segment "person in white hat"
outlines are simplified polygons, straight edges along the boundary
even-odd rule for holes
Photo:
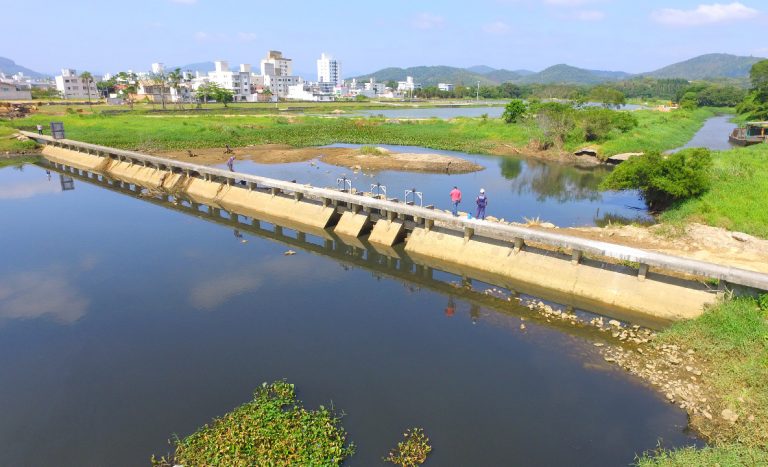
[[[483,220],[485,219],[485,213],[486,207],[488,203],[488,199],[486,195],[484,189],[480,189],[480,193],[476,200],[477,208],[476,218]]]

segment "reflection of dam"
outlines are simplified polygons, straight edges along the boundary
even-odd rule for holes
[[[171,199],[184,200],[181,205],[197,215],[202,208],[215,216],[224,212],[240,226],[240,215],[331,240],[333,244],[346,243],[400,262],[417,266],[436,268],[515,290],[533,290],[540,296],[562,296],[589,309],[611,309],[613,314],[640,314],[666,320],[697,316],[705,304],[715,302],[716,294],[691,278],[708,278],[768,290],[768,275],[601,242],[516,226],[451,217],[444,212],[371,196],[314,187],[217,169],[67,140],[58,141],[28,133],[44,145],[43,153],[55,166],[70,167],[88,177],[104,178],[139,191],[143,188]],[[405,248],[392,248],[405,241]]]
[[[87,173],[79,174],[77,170],[60,166],[53,170],[63,170],[76,180],[85,182],[210,222],[233,229],[237,238],[247,234],[277,242],[289,247],[332,258],[345,266],[365,268],[375,276],[386,277],[401,281],[404,285],[422,287],[450,296],[458,297],[472,304],[493,308],[520,315],[531,315],[530,310],[516,301],[508,301],[483,293],[482,286],[475,287],[475,281],[508,290],[511,296],[525,297],[529,296],[560,304],[571,309],[583,309],[635,322],[650,327],[658,327],[666,323],[662,320],[650,319],[637,315],[625,316],[607,307],[563,295],[559,295],[545,289],[501,281],[495,278],[460,270],[453,265],[436,261],[426,264],[408,255],[401,245],[385,248],[370,243],[363,239],[338,235],[329,229],[312,229],[298,230],[298,226],[279,225],[267,220],[245,217],[219,208],[164,194],[146,194],[142,187]],[[570,325],[554,322],[549,325],[580,333],[600,334],[591,329],[576,329]]]

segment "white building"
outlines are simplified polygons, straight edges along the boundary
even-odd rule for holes
[[[160,74],[164,72],[164,64],[162,63],[152,63],[151,65],[151,69],[153,74]]]
[[[438,83],[438,89],[441,91],[445,91],[450,92],[454,91],[455,87],[454,84],[448,83]]]
[[[332,85],[329,92],[328,87],[322,88],[317,83],[311,84],[302,82],[289,86],[288,91],[285,98],[289,100],[296,100],[322,102],[335,101],[336,97],[333,90],[333,86]]]
[[[421,89],[421,84],[414,83],[413,77],[407,75],[406,81],[398,81],[397,91],[413,91],[416,89]]]
[[[0,100],[31,100],[31,90],[29,86],[22,84],[20,84],[10,80],[0,80]]]
[[[371,77],[368,83],[364,83],[364,91],[371,91],[377,94],[384,94],[386,91],[386,83],[380,83],[376,82],[375,78]]]
[[[261,60],[261,75],[263,78],[263,86],[269,89],[273,97],[280,98],[285,98],[289,93],[289,87],[298,85],[302,83],[301,78],[292,74],[292,59],[284,57],[280,51],[269,51],[266,58]]]
[[[55,77],[56,87],[64,99],[85,99],[90,95],[91,98],[98,98],[99,96],[95,78],[91,83],[87,83],[78,76],[75,69],[62,69],[62,74]]]
[[[227,61],[219,60],[215,62],[215,70],[208,73],[208,82],[215,83],[221,87],[229,90],[233,92],[233,101],[238,102],[247,101],[251,99],[252,92],[251,85],[251,64],[241,64],[239,71],[231,71]]]
[[[342,86],[341,62],[322,52],[321,58],[317,60],[317,67],[318,83],[333,83],[334,86]]]

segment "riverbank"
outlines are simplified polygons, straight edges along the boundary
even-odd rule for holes
[[[225,147],[244,147],[250,145],[283,144],[298,148],[329,145],[334,143],[403,145],[502,156],[532,156],[565,161],[578,161],[572,152],[587,143],[569,139],[561,149],[540,150],[530,143],[536,136],[536,130],[525,124],[506,124],[502,119],[465,118],[421,120],[349,117],[273,116],[239,116],[211,113],[181,117],[169,115],[122,112],[118,114],[88,113],[55,116],[65,124],[68,138],[114,147],[150,152]],[[640,125],[630,132],[611,134],[605,142],[593,145],[603,157],[617,153],[651,149],[667,150],[680,146],[690,139],[693,135],[714,112],[710,109],[698,109],[692,111],[680,110],[670,113],[650,111],[634,111]],[[38,113],[26,118],[2,123],[3,126],[31,130],[39,123],[47,127],[52,115]]]
[[[455,156],[423,153],[401,153],[375,147],[362,148],[328,147],[295,148],[287,145],[272,144],[233,148],[229,152],[224,148],[191,149],[180,151],[159,151],[152,154],[162,157],[193,163],[211,165],[224,163],[230,156],[235,156],[237,160],[248,160],[262,164],[276,164],[302,162],[317,160],[330,164],[349,168],[353,170],[375,171],[386,170],[394,170],[410,172],[439,173],[447,174],[468,173],[483,170],[483,166]]]

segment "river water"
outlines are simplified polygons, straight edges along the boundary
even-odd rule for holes
[[[0,169],[0,208],[4,214],[0,240],[0,465],[115,466],[147,465],[150,455],[168,453],[167,440],[175,433],[183,436],[249,399],[260,383],[284,378],[297,385],[299,397],[310,407],[331,403],[346,414],[342,422],[359,449],[348,465],[377,465],[409,426],[423,426],[435,447],[429,465],[626,465],[661,439],[666,448],[699,443],[686,432],[687,416],[640,382],[604,364],[592,342],[595,336],[534,319],[514,301],[494,300],[482,293],[488,286],[473,280],[471,288],[454,286],[461,279],[436,270],[431,278],[409,274],[405,263],[390,263],[372,253],[309,236],[306,246],[285,236],[241,230],[138,198],[54,173],[49,179],[41,166]],[[581,199],[563,195],[532,206],[554,205],[551,220],[573,219],[567,210],[577,210]],[[483,180],[494,200],[504,190],[514,193],[514,179],[497,174],[501,167],[493,165],[499,185]],[[588,175],[560,176],[551,179],[577,180]],[[532,189],[525,200],[542,196]],[[323,171],[302,165],[301,171]],[[298,254],[284,256],[289,247]]]
[[[350,115],[371,116],[380,116],[386,118],[425,119],[431,118],[448,119],[463,117],[479,117],[486,115],[490,118],[500,118],[504,111],[504,106],[469,106],[435,107],[424,108],[414,107],[402,107],[390,109],[368,110],[354,111]],[[620,107],[625,110],[637,110],[645,107],[634,104],[627,104]],[[590,103],[586,105],[601,105],[594,103]]]
[[[424,206],[431,204],[440,209],[450,209],[450,199],[448,194],[455,184],[463,191],[464,198],[459,210],[475,212],[475,200],[481,188],[485,189],[489,200],[487,214],[510,221],[524,222],[525,218],[551,222],[562,227],[602,224],[610,220],[622,219],[643,222],[650,222],[644,203],[635,191],[613,192],[599,192],[598,185],[612,168],[603,166],[581,167],[540,160],[477,155],[407,146],[377,145],[398,152],[433,153],[451,155],[472,161],[484,167],[482,171],[465,174],[429,174],[392,171],[368,172],[355,172],[347,168],[325,164],[316,160],[289,164],[258,164],[251,161],[238,161],[234,170],[273,178],[296,181],[322,187],[337,187],[341,177],[349,179],[355,189],[369,192],[373,184],[385,185],[389,197],[404,200],[406,190],[414,189],[422,194]],[[333,146],[354,147],[358,145],[339,144]]]

